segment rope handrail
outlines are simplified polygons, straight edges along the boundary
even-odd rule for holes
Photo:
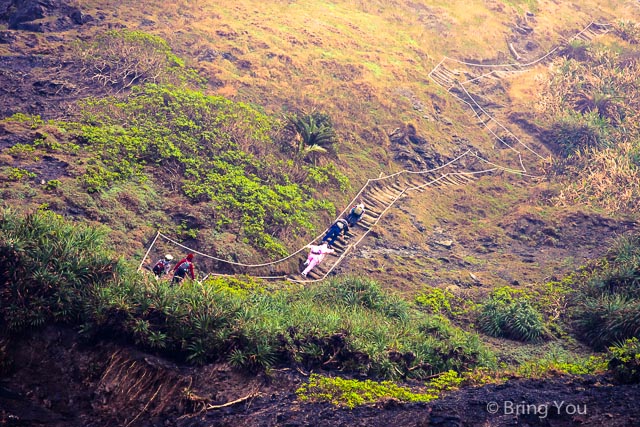
[[[253,268],[265,267],[284,262],[295,256],[301,252],[313,242],[316,241],[324,235],[328,228],[304,246],[296,251],[282,258],[268,262],[255,264],[242,263],[224,259],[204,253],[180,243],[159,231],[151,245],[150,248],[159,236],[173,244],[191,252],[212,260],[240,267]],[[368,179],[357,194],[351,200],[337,217],[342,217],[353,203],[357,200],[368,187],[369,183],[396,177],[403,173],[414,174],[425,174],[440,170],[451,165],[465,156],[472,154],[470,149],[457,157],[442,165],[434,168],[421,171],[416,171],[404,170],[382,177]],[[149,251],[147,253],[143,259],[142,264],[148,255]]]
[[[473,156],[479,160],[494,167],[482,171],[466,172],[453,172],[445,173],[423,184],[406,187],[392,199],[355,243],[346,246],[342,253],[334,263],[320,278],[309,280],[298,280],[285,276],[253,276],[262,279],[284,279],[291,282],[304,283],[316,282],[323,280],[337,267],[350,251],[360,243],[380,221],[388,210],[405,194],[410,191],[416,191],[433,185],[449,176],[464,176],[488,173],[498,170],[522,176],[536,177],[528,173],[524,165],[521,152],[497,135],[493,130],[488,127],[487,123],[492,122],[504,130],[522,146],[541,159],[546,159],[522,141],[485,110],[467,90],[464,85],[478,80],[497,71],[493,70],[478,77],[462,82],[456,81],[469,99],[474,105],[457,95],[452,94],[458,99],[470,107],[474,113],[482,122],[486,129],[505,145],[518,154],[521,171],[499,165],[481,157],[477,152],[467,151],[446,163],[435,168],[419,171],[413,171],[405,169],[388,175],[368,179],[358,192],[337,217],[343,216],[347,210],[363,193],[372,183],[397,177],[403,174],[412,175],[422,175],[435,172],[453,164],[468,155]],[[140,264],[137,270],[141,269],[156,241],[160,237],[178,246],[204,257],[231,265],[249,268],[265,267],[286,261],[297,255],[310,246],[311,242],[305,245],[296,251],[278,260],[263,263],[251,264],[227,260],[204,253],[182,244],[158,231]],[[468,62],[445,57],[428,73],[428,77],[440,84],[433,76],[434,72],[447,60],[470,66],[482,68],[518,68],[529,67],[542,61],[557,51],[560,47],[556,47],[544,55],[533,61],[526,63],[494,64],[481,64]],[[568,40],[570,41],[578,37],[585,32],[593,25],[606,29],[610,24],[597,23],[593,21]],[[485,123],[476,108],[489,118]],[[231,274],[209,273],[214,276],[235,276]],[[314,238],[312,242],[320,238],[328,229]],[[453,85],[446,89],[451,91]]]
[[[309,243],[287,256],[280,259],[264,263],[254,264],[250,264],[232,261],[216,257],[202,252],[178,242],[162,233],[158,232],[147,253],[145,259],[154,243],[157,238],[161,237],[173,244],[200,256],[216,261],[225,263],[231,265],[248,268],[258,268],[273,265],[287,261],[309,247]],[[407,191],[412,191],[430,186],[448,176],[453,175],[474,175],[486,173],[501,169],[509,172],[510,170],[506,168],[495,167],[481,171],[467,172],[456,172],[446,173],[435,179],[421,185],[407,187],[381,212],[379,217],[373,222],[371,227],[363,235],[356,244],[360,242],[365,235],[367,235],[371,228],[378,223],[382,217],[395,202]],[[265,276],[272,278],[284,277],[282,276]],[[211,273],[215,275],[225,275],[223,274]],[[318,235],[318,238],[324,234]]]
[[[160,234],[159,230],[157,233],[145,254],[137,270],[138,271],[140,271],[142,268],[144,264],[144,262],[148,256],[152,248],[160,235]]]
[[[529,67],[542,61],[557,51],[561,47],[557,46],[555,48],[535,60],[525,63],[516,62],[499,64],[484,64],[465,61],[445,56],[438,66],[442,64],[445,59],[454,62],[465,65],[482,68],[510,68],[514,67],[518,68],[525,67]],[[606,28],[611,26],[613,24],[607,23],[600,23],[592,20],[588,25],[567,40],[571,41],[583,34],[593,26]]]

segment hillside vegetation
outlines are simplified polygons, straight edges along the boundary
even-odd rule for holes
[[[93,1],[64,5],[83,11],[72,19],[62,6],[40,6],[49,14],[15,30],[17,1],[0,5],[0,40],[2,116],[0,120],[0,369],[6,376],[21,369],[11,348],[48,327],[71,328],[82,343],[117,342],[196,370],[221,365],[271,381],[286,371],[299,376],[278,394],[310,405],[321,401],[348,408],[389,400],[423,404],[466,385],[498,384],[514,378],[548,379],[558,375],[600,375],[616,383],[638,381],[640,322],[640,241],[637,231],[640,157],[639,74],[640,10],[629,2],[520,0],[462,1],[192,1],[171,2]],[[177,287],[141,268],[165,253],[179,257],[190,248],[225,260],[256,263],[280,258],[301,248],[328,226],[368,179],[398,171],[434,168],[466,152],[479,155],[455,164],[464,173],[497,166],[468,185],[429,188],[401,198],[325,282],[302,284],[235,274],[227,264],[196,257],[197,277]],[[532,148],[517,154],[484,130],[470,108],[427,76],[443,57],[486,65],[513,62],[514,51],[524,64],[559,46],[547,60],[512,72],[477,74],[479,69],[454,60],[455,79],[475,78],[478,103]],[[593,20],[610,24],[608,33],[590,41],[565,40]],[[211,399],[198,397],[188,386],[182,391],[180,415],[206,408]],[[157,230],[186,246],[161,241],[142,259]],[[134,423],[152,401],[150,395],[140,411],[126,419]]]

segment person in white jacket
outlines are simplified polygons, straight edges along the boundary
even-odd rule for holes
[[[310,250],[306,263],[305,261],[306,268],[302,271],[301,275],[304,277],[316,266],[320,264],[323,260],[326,254],[335,252],[334,249],[329,248],[327,242],[325,242],[320,245],[310,245]]]

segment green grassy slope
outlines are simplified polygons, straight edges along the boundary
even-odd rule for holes
[[[72,75],[89,88],[70,116],[48,121],[20,114],[2,121],[3,132],[16,138],[0,155],[3,204],[19,211],[52,210],[82,222],[105,225],[111,244],[134,266],[157,229],[205,252],[245,261],[259,261],[295,250],[327,225],[367,178],[408,167],[394,157],[399,145],[388,137],[394,129],[410,123],[425,140],[424,146],[447,160],[471,147],[497,163],[513,165],[508,150],[499,150],[472,118],[469,110],[426,76],[444,56],[472,61],[512,62],[508,43],[531,47],[522,55],[534,60],[594,19],[607,21],[640,14],[629,2],[479,1],[432,2],[258,1],[210,2],[201,0],[163,4],[156,2],[87,2],[82,5],[89,14],[105,17],[100,23],[69,31],[67,37],[81,36],[82,44],[61,43],[33,35],[52,52],[60,49]],[[566,296],[592,281],[562,283],[561,276],[605,252],[607,240],[630,229],[637,214],[629,203],[612,210],[620,186],[614,183],[586,198],[566,198],[569,181],[590,182],[580,171],[590,163],[570,163],[572,178],[550,174],[561,158],[545,140],[558,112],[572,109],[563,98],[546,111],[544,83],[562,81],[563,71],[586,74],[590,64],[557,61],[552,76],[546,64],[497,84],[490,94],[499,118],[529,141],[536,141],[547,161],[525,155],[526,165],[536,178],[497,173],[468,186],[427,192],[403,199],[339,271],[364,277],[365,288],[382,306],[349,309],[361,295],[332,295],[332,288],[362,285],[357,280],[332,282],[317,289],[265,293],[261,286],[239,296],[224,282],[176,289],[141,278],[123,266],[123,282],[103,281],[67,313],[54,304],[57,294],[42,303],[45,319],[81,320],[89,327],[119,330],[146,348],[178,353],[181,358],[196,361],[224,360],[255,369],[291,360],[311,366],[331,361],[331,338],[349,328],[341,366],[394,378],[415,371],[427,377],[426,363],[436,371],[490,363],[477,342],[478,316],[484,315],[483,332],[499,337],[559,340],[559,351],[589,351],[577,342],[572,317],[555,315],[569,304]],[[330,121],[337,137],[327,153],[306,156],[286,115],[313,113]],[[626,280],[635,281],[634,261],[614,267],[626,274],[622,295],[604,296],[589,287],[591,300],[572,303],[593,305],[604,313],[599,321],[577,311],[584,324],[613,322],[626,310],[635,310],[637,295],[626,290]],[[488,337],[483,338],[509,361],[523,362],[554,346],[519,347]],[[615,53],[636,51],[617,34],[604,43]],[[502,321],[520,307],[525,314],[518,325],[525,333]],[[28,306],[19,327],[43,322]],[[402,292],[404,302],[388,296],[368,280]],[[406,320],[385,311],[387,298],[403,310]],[[637,335],[635,324],[613,325],[624,330],[616,339]],[[24,250],[4,236],[3,245],[6,255]],[[602,123],[602,129],[619,136],[624,126]],[[124,70],[130,65],[142,74],[133,84]],[[516,24],[532,26],[533,32],[525,37],[513,29]],[[419,357],[404,365],[393,351]],[[599,159],[601,179],[613,152]],[[51,280],[48,262],[42,262],[38,274]],[[226,335],[210,338],[208,333],[222,325]],[[304,324],[302,337],[288,329],[295,324]],[[121,316],[113,326],[106,320],[114,312]],[[603,331],[601,349],[613,341]],[[632,179],[637,168],[630,166],[623,173]],[[446,353],[446,363],[435,367],[435,360]],[[66,297],[74,291],[57,282]],[[629,159],[638,158],[631,140]],[[582,81],[561,88],[573,92]],[[288,332],[293,343],[277,338]],[[143,64],[131,64],[131,58],[143,58]],[[37,287],[40,275],[26,284]],[[0,45],[4,56],[16,54]],[[216,312],[223,305],[232,311]],[[615,75],[616,66],[604,70]],[[123,26],[127,31],[108,31]]]

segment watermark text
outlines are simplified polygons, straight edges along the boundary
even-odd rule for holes
[[[588,411],[586,404],[576,404],[564,401],[557,401],[534,404],[534,403],[507,401],[499,402],[493,401],[486,404],[487,413],[494,414],[513,415],[517,416],[526,415],[530,416],[533,415],[545,420],[549,414],[560,415],[586,415]]]

